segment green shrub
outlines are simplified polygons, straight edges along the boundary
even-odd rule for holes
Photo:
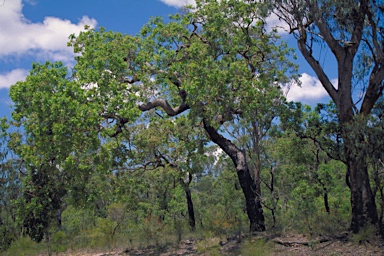
[[[41,243],[41,244],[35,243],[37,242],[32,241],[30,237],[23,237],[13,242],[7,251],[2,253],[1,256],[31,256],[40,254],[47,251],[47,246]]]
[[[209,236],[196,243],[197,249],[198,252],[203,254],[206,255],[212,255],[212,256],[216,255],[220,255],[220,247],[221,249],[220,240],[218,237],[211,237]]]
[[[14,239],[14,238],[10,231],[6,226],[0,225],[0,252],[7,250],[11,244]]]
[[[62,231],[58,231],[52,235],[51,242],[51,250],[56,253],[65,252],[68,248],[68,242],[66,234]]]
[[[97,218],[96,222],[96,226],[94,229],[90,230],[91,246],[92,247],[110,248],[114,248],[116,240],[115,234],[114,232],[116,225],[116,223],[108,218]]]

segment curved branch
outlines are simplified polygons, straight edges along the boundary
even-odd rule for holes
[[[174,108],[165,100],[163,99],[156,99],[152,101],[141,105],[139,107],[140,110],[144,112],[149,110],[154,109],[158,107],[162,108],[169,116],[175,116],[189,109],[189,106],[184,102],[182,103],[178,106]]]
[[[238,171],[244,171],[244,166],[246,166],[246,159],[244,153],[233,143],[220,134],[215,128],[210,125],[209,125],[207,121],[203,119],[203,122],[204,128],[208,135],[210,139],[222,149],[231,159],[236,167],[237,172]]]

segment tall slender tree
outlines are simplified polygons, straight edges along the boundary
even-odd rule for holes
[[[319,0],[294,0],[282,1],[272,1],[275,14],[290,26],[290,33],[294,35],[297,40],[298,48],[314,71],[336,106],[338,118],[342,126],[343,152],[344,161],[347,166],[347,180],[350,185],[352,213],[351,227],[353,231],[357,232],[369,223],[378,224],[378,218],[375,200],[370,184],[371,180],[368,173],[368,164],[366,160],[365,147],[371,147],[364,142],[365,133],[361,132],[370,126],[367,119],[376,103],[383,92],[384,86],[384,36],[383,29],[384,6],[381,1],[367,0],[349,0],[345,1]],[[319,55],[320,49],[315,47],[324,47],[330,50],[334,56],[337,66],[337,83],[332,82],[331,75],[321,60],[324,56]],[[363,125],[362,129],[353,126]]]

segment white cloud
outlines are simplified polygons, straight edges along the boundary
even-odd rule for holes
[[[46,17],[42,23],[33,23],[25,18],[22,12],[23,5],[21,0],[13,0],[11,1],[6,1],[0,9],[0,58],[15,55],[20,55],[25,54],[42,56],[55,60],[68,60],[73,56],[72,51],[67,45],[68,36],[73,33],[77,34],[84,29],[85,24],[93,27],[97,24],[96,20],[83,16],[77,24],[73,24],[70,20],[64,20],[54,17]]]
[[[328,96],[328,94],[325,90],[320,82],[317,77],[313,77],[306,73],[303,73],[300,78],[301,83],[301,87],[296,84],[292,84],[287,94],[287,101],[300,101],[304,103],[310,104],[319,102],[322,99]],[[337,89],[337,79],[333,79],[332,82]]]
[[[23,69],[16,69],[2,75],[0,73],[0,89],[7,88],[14,84],[18,81],[24,80],[28,74],[28,71]]]
[[[278,34],[282,35],[290,33],[289,32],[289,27],[287,23],[279,19],[279,18],[276,14],[272,13],[271,14],[266,20],[266,30],[271,33],[272,29],[276,29]]]
[[[188,5],[195,5],[195,0],[162,0],[160,1],[170,6],[178,7],[182,7]]]

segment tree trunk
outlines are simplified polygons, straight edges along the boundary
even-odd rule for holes
[[[260,188],[257,188],[253,179],[251,176],[245,153],[240,149],[233,143],[221,135],[215,128],[208,124],[206,120],[203,120],[204,128],[208,134],[211,140],[219,146],[231,159],[236,169],[240,185],[245,196],[246,204],[246,209],[247,213],[250,223],[250,231],[253,232],[261,231],[265,231],[265,225],[263,212],[260,195],[261,194],[256,191],[260,191]]]
[[[195,216],[193,203],[191,193],[189,186],[185,189],[187,204],[188,209],[189,223],[190,227],[192,231],[195,231]]]
[[[351,143],[345,143],[345,153],[347,165],[347,170],[349,175],[349,179],[351,195],[352,218],[351,223],[351,228],[354,233],[358,233],[361,229],[365,227],[369,224],[378,225],[378,218],[376,205],[374,197],[370,186],[370,182],[368,172],[368,167],[365,158],[356,151],[360,150]]]
[[[238,178],[243,192],[245,196],[246,202],[246,207],[247,213],[250,223],[250,232],[265,231],[265,225],[262,204],[261,206],[261,201],[260,194],[256,192],[261,190],[257,188],[251,176],[247,166],[244,166],[243,170],[237,171]]]

